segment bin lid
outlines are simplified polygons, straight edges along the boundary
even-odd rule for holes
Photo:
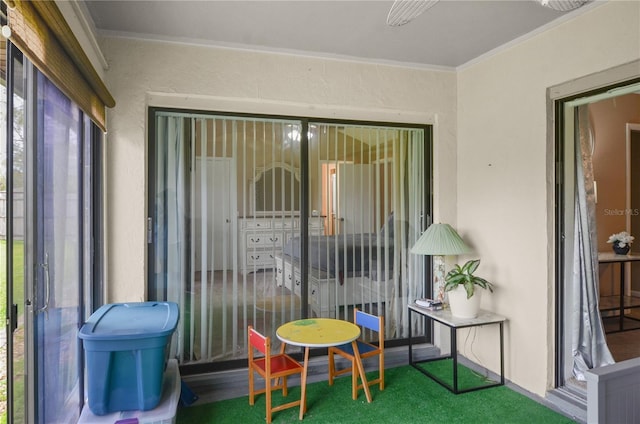
[[[168,335],[172,334],[177,325],[179,314],[178,305],[173,302],[154,302],[117,303],[104,305],[94,312],[80,330],[79,337],[83,339],[100,340],[127,339],[136,339]]]

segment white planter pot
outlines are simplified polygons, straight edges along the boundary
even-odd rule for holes
[[[480,308],[480,302],[482,290],[481,288],[475,288],[473,296],[467,300],[465,288],[461,285],[455,289],[448,292],[449,306],[450,306],[452,315],[459,318],[476,318]]]

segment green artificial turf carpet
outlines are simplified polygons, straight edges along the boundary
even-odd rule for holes
[[[307,388],[307,411],[302,422],[315,423],[445,423],[502,424],[539,423],[550,424],[575,422],[570,419],[505,386],[496,387],[455,395],[414,368],[406,366],[385,370],[385,391],[380,391],[377,385],[371,387],[373,402],[368,404],[362,389],[357,400],[351,400],[351,377],[347,376],[336,379],[332,387],[326,381],[309,384]],[[236,423],[247,424],[265,422],[265,395],[258,395],[254,406],[249,405],[248,396],[206,404],[178,408],[176,424]],[[273,424],[298,422],[299,407],[273,413]],[[428,364],[430,370],[447,378],[451,368],[447,360]],[[460,373],[465,385],[484,381],[484,378],[461,366]],[[288,401],[300,396],[300,387],[294,386],[289,389]],[[274,392],[273,405],[283,402],[282,392]],[[378,374],[374,372],[366,374],[373,378]]]

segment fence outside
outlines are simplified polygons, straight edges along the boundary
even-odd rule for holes
[[[14,238],[18,239],[22,239],[24,235],[24,192],[13,192],[13,217],[14,223],[13,227],[14,231]],[[0,238],[5,239],[7,230],[7,191],[0,191]]]

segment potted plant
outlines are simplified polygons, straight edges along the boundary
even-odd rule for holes
[[[625,231],[613,234],[608,239],[607,243],[612,243],[613,250],[617,254],[625,255],[630,251],[630,246],[634,239],[635,238]]]
[[[448,293],[450,306],[452,315],[461,318],[473,318],[477,317],[480,305],[481,291],[476,290],[476,286],[493,292],[493,284],[483,278],[473,275],[480,263],[480,259],[467,261],[462,267],[458,264],[446,274],[444,289]]]

